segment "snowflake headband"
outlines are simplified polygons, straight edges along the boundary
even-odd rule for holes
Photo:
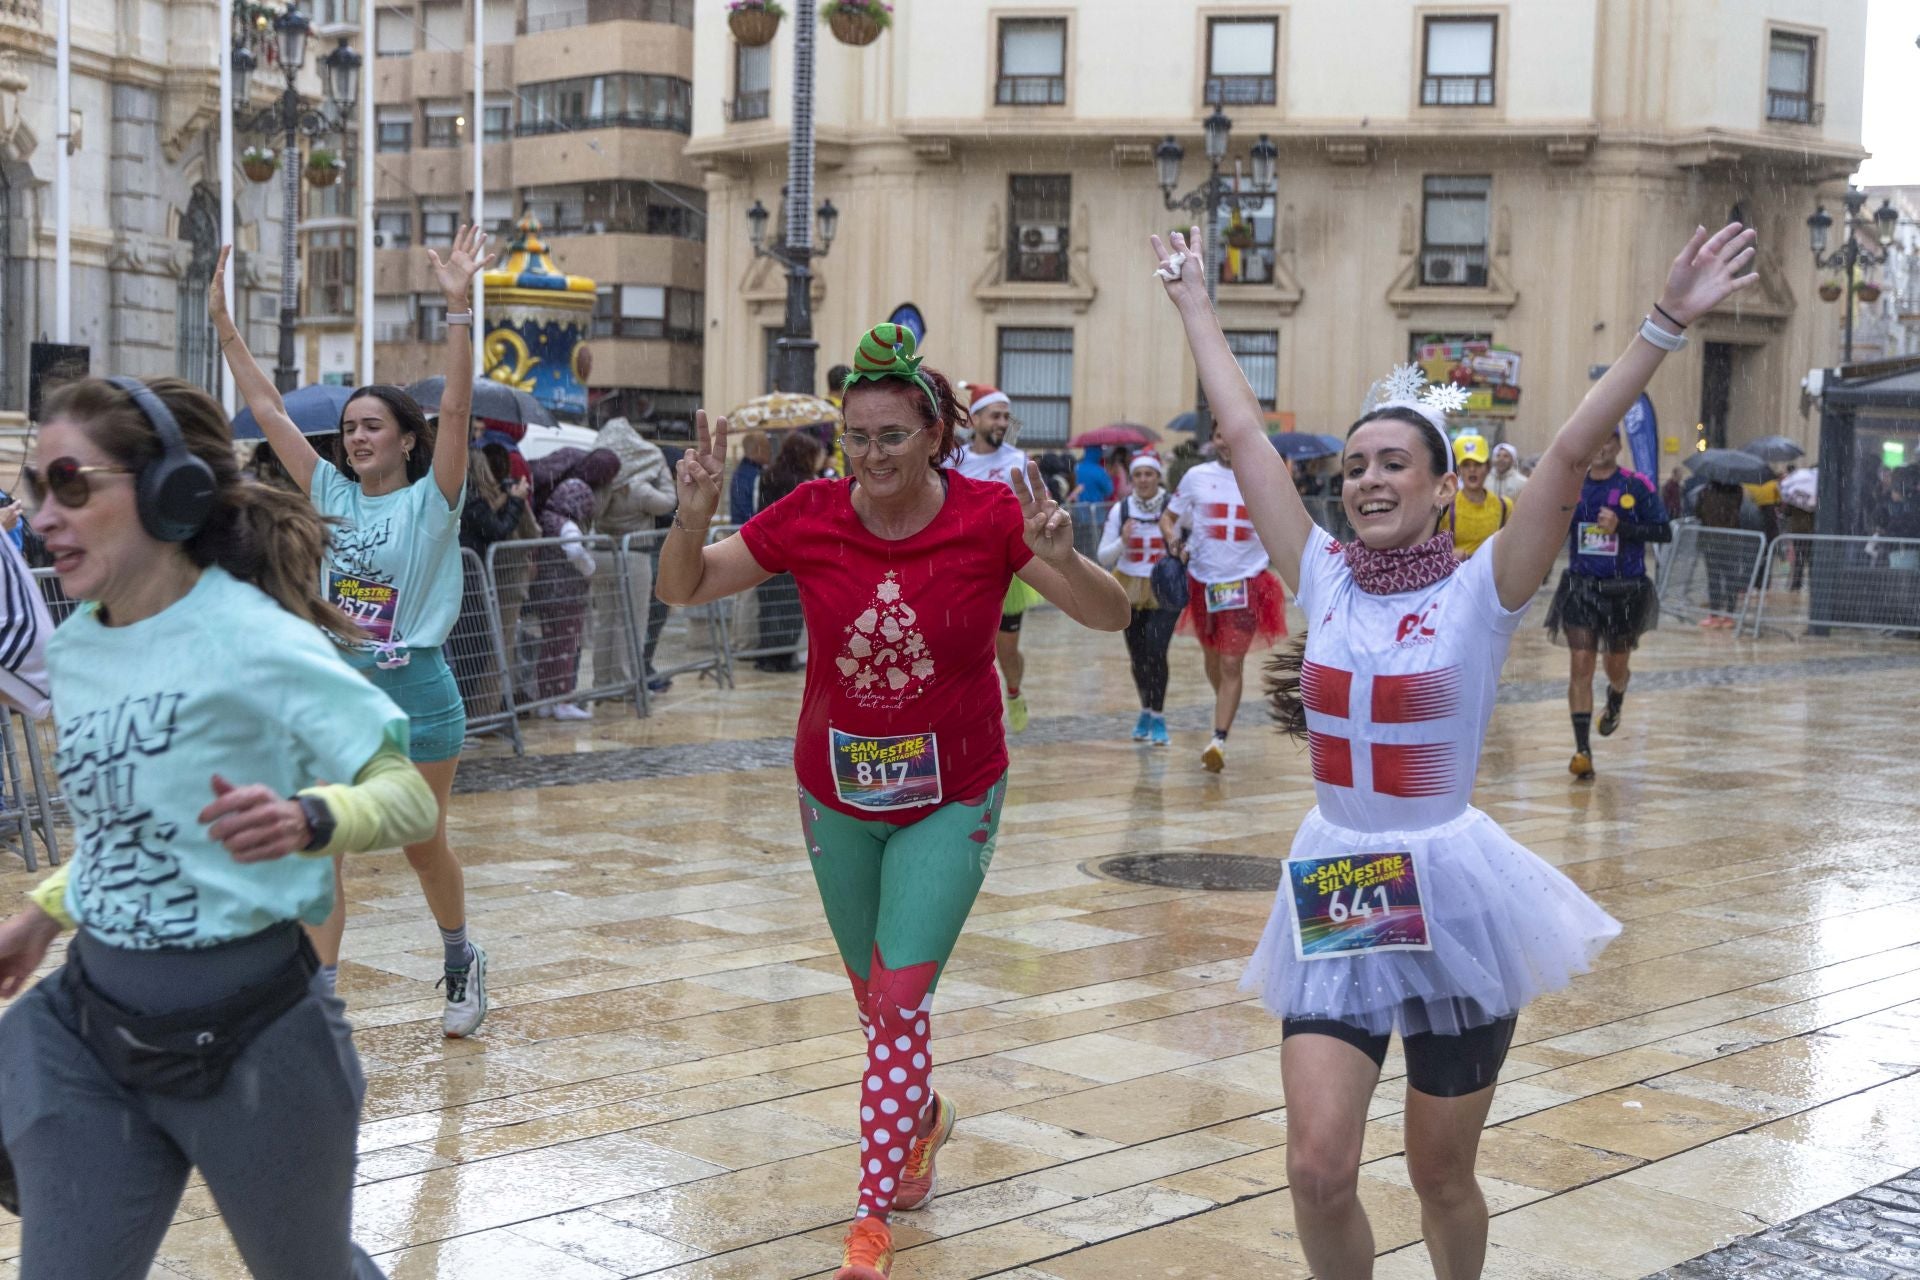
[[[1401,408],[1413,410],[1440,432],[1443,442],[1447,440],[1447,421],[1449,416],[1466,408],[1469,394],[1465,388],[1451,382],[1429,383],[1424,373],[1416,364],[1404,363],[1395,366],[1387,376],[1375,381],[1370,387],[1362,407],[1362,416],[1384,408]],[[1451,449],[1448,449],[1449,468],[1451,472]]]

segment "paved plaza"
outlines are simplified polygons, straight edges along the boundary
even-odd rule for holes
[[[1570,781],[1563,652],[1547,645],[1535,615],[1517,642],[1483,760],[1477,803],[1626,923],[1598,969],[1523,1015],[1480,1155],[1497,1280],[1920,1275],[1920,865],[1915,865],[1914,726],[1920,719],[1920,645],[1872,635],[1745,641],[1671,622],[1648,640],[1620,733],[1598,742],[1596,783]],[[355,1234],[397,1280],[476,1276],[491,1280],[795,1280],[832,1270],[852,1199],[862,1038],[799,844],[788,756],[801,679],[743,669],[731,691],[683,677],[645,721],[614,705],[581,726],[532,721],[524,760],[491,743],[467,755],[451,825],[469,876],[473,932],[492,952],[493,1012],[478,1039],[449,1043],[438,1032],[441,947],[401,854],[355,857],[342,987],[368,1077]],[[1120,637],[1088,635],[1044,611],[1026,628],[1033,729],[1013,745],[1013,778],[995,865],[935,1004],[936,1080],[962,1113],[930,1210],[895,1217],[898,1280],[1305,1277],[1286,1186],[1279,1022],[1237,988],[1271,895],[1145,886],[1103,876],[1106,859],[1155,851],[1280,856],[1313,796],[1304,754],[1246,708],[1223,777],[1199,769],[1207,697],[1196,647],[1176,642],[1171,751],[1128,742],[1134,704]],[[1388,1280],[1431,1276],[1401,1145],[1402,1072],[1396,1047],[1372,1110],[1361,1182]],[[153,1275],[218,1280],[245,1275],[204,1186],[189,1189]],[[0,1258],[18,1253],[18,1224],[0,1227]],[[15,895],[34,878],[16,868],[0,884]]]

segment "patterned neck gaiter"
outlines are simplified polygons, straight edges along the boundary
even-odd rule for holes
[[[1460,562],[1455,558],[1452,533],[1443,530],[1427,540],[1409,547],[1375,550],[1356,539],[1343,545],[1345,558],[1358,586],[1371,595],[1389,595],[1421,590],[1443,580],[1455,572]]]

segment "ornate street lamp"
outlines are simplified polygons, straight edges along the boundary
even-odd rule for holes
[[[1821,204],[1807,220],[1811,253],[1817,270],[1840,269],[1845,279],[1843,326],[1843,364],[1851,364],[1853,357],[1854,306],[1858,285],[1857,276],[1860,265],[1875,266],[1886,262],[1900,216],[1888,198],[1870,218],[1862,215],[1869,196],[1866,192],[1850,186],[1843,197],[1845,209],[1841,244],[1829,254],[1827,246],[1834,219]],[[1871,233],[1882,248],[1876,253],[1860,244],[1860,233]]]

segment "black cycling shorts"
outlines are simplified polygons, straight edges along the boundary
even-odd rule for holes
[[[1510,1017],[1452,1035],[1424,1033],[1402,1037],[1408,1086],[1430,1096],[1448,1098],[1464,1096],[1494,1085],[1507,1054],[1518,1018]],[[1365,1052],[1377,1068],[1383,1064],[1389,1044],[1389,1034],[1373,1035],[1356,1026],[1334,1019],[1283,1019],[1283,1039],[1302,1034],[1327,1035]]]
[[[1022,628],[1024,613],[1003,613],[999,626],[999,632],[1007,634],[1018,634]]]

